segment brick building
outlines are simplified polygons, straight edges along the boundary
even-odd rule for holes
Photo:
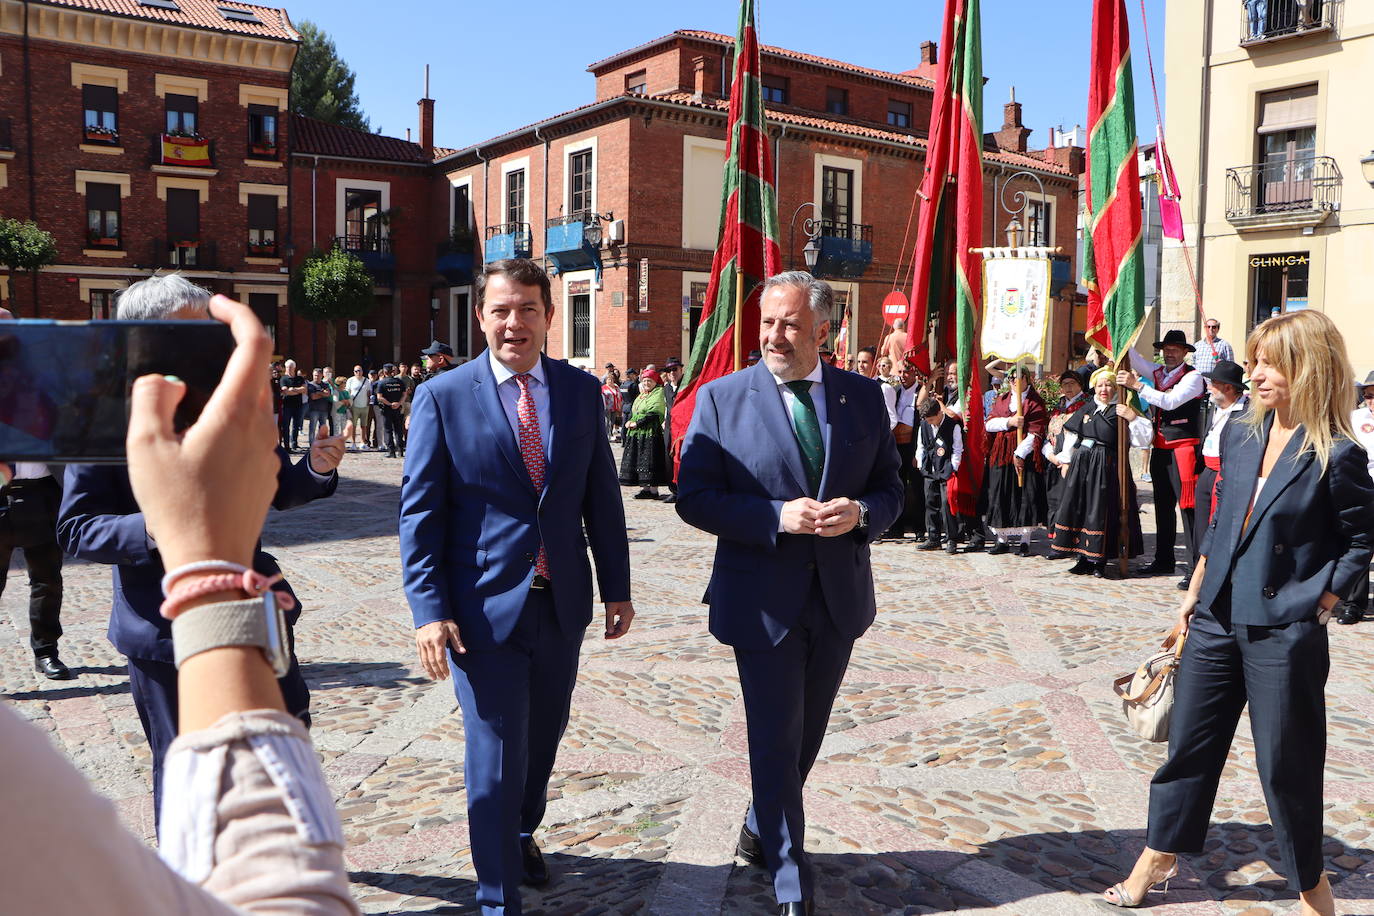
[[[248,301],[270,327],[285,306],[286,268],[280,243],[288,200],[285,158],[290,71],[300,39],[283,10],[220,0],[0,0],[0,215],[33,220],[56,236],[59,261],[35,277],[0,277],[0,297],[22,317],[72,318],[113,317],[112,294],[156,269],[177,269],[207,288]]]
[[[592,64],[597,98],[584,106],[435,159],[455,199],[454,220],[481,230],[485,260],[526,253],[558,270],[553,292],[559,313],[549,336],[549,353],[585,365],[641,365],[688,353],[704,297],[717,236],[733,39],[701,31],[679,31]],[[832,280],[841,300],[835,319],[848,304],[856,321],[851,347],[877,342],[882,329],[880,304],[901,267],[900,285],[907,286],[904,233],[923,166],[924,144],[933,98],[936,46],[926,41],[918,68],[902,73],[885,72],[779,48],[762,48],[762,77],[770,138],[775,148],[783,266],[803,267],[809,217],[816,221],[819,274]],[[1004,126],[986,137],[986,242],[1001,244],[1008,217],[996,209],[995,193],[1013,173],[1029,171],[1041,180],[1018,178],[1005,196],[1026,192],[1029,207],[1020,217],[1030,242],[1074,251],[1077,176],[1083,169],[1081,148],[1029,150],[1019,103],[1006,105]],[[1057,304],[1054,365],[1067,359],[1073,290]],[[450,287],[448,312],[453,325],[472,294],[468,287]],[[1071,287],[1072,264],[1064,264],[1061,279]]]

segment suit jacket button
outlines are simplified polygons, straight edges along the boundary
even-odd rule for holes
[[[1280,543],[1281,544],[1275,544],[1273,548],[1273,553],[1276,555],[1281,555],[1284,551],[1284,545]]]
[[[1266,586],[1262,591],[1263,598],[1272,599],[1276,597],[1276,590],[1271,586]]]

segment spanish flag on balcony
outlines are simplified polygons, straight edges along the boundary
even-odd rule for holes
[[[760,51],[754,22],[754,0],[741,0],[727,126],[727,140],[719,240],[697,333],[680,388],[674,398],[672,423],[674,466],[691,419],[696,395],[702,386],[739,368],[739,354],[758,346],[760,283],[781,270],[773,160],[767,134],[761,83]]]
[[[1117,362],[1134,343],[1144,320],[1144,289],[1142,235],[1142,205],[1137,158],[1137,139],[1127,14],[1124,0],[1094,0],[1089,97],[1087,220],[1084,232],[1083,281],[1088,290],[1087,338],[1094,346]]]
[[[204,138],[185,137],[163,134],[161,138],[162,154],[161,163],[167,165],[201,166],[206,167],[211,166],[210,141]]]

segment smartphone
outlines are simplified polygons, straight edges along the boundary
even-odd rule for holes
[[[228,325],[215,321],[67,321],[23,320],[0,322],[0,460],[8,462],[79,463],[123,463],[132,383],[143,374],[174,375],[189,387],[175,414],[176,429],[183,430],[195,422],[219,381],[235,345]],[[263,367],[266,385],[268,367]]]

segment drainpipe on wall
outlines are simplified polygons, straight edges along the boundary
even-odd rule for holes
[[[29,0],[24,0],[23,64],[25,85],[26,149],[29,207],[30,218],[37,224],[35,166],[33,128],[32,83],[30,57],[30,41],[29,32],[30,10]],[[31,291],[33,303],[33,317],[39,317],[39,290],[38,271],[31,271],[32,286]],[[15,294],[11,290],[11,305]]]
[[[1200,107],[1200,121],[1198,151],[1198,198],[1195,271],[1197,280],[1197,295],[1200,300],[1204,286],[1204,231],[1206,216],[1207,170],[1209,166],[1209,152],[1208,147],[1211,103],[1210,98],[1211,68],[1210,59],[1212,51],[1213,33],[1212,25],[1214,2],[1207,0],[1204,6],[1203,56],[1202,103]],[[1192,337],[1198,337],[1197,318],[1202,306],[1202,302],[1196,302],[1193,311]],[[1244,307],[1245,325],[1249,324],[1250,298],[1247,283],[1246,300]],[[1186,231],[1182,244],[1186,246]]]

